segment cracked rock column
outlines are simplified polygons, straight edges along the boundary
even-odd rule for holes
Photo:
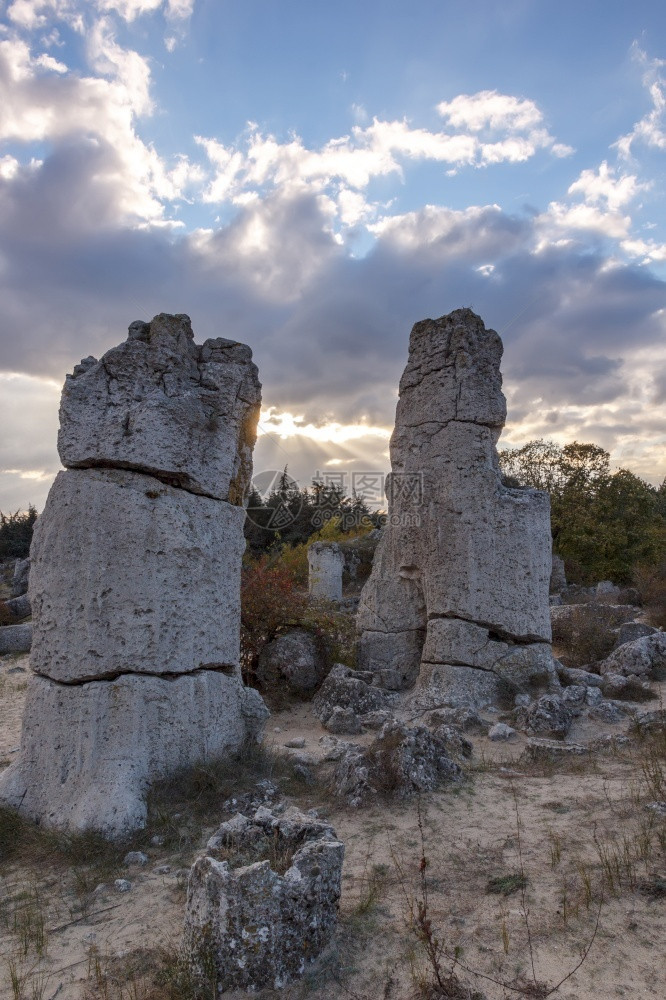
[[[372,572],[362,593],[359,610],[359,669],[372,671],[378,684],[394,690],[422,684],[434,685],[449,701],[482,704],[495,700],[503,692],[553,682],[548,594],[551,565],[550,500],[544,492],[503,486],[495,447],[507,414],[501,384],[502,340],[469,309],[460,309],[440,319],[418,322],[411,331],[408,363],[402,377],[391,448],[392,473],[388,478],[389,520],[376,552]]]
[[[195,345],[188,316],[159,314],[149,323],[132,323],[127,342],[108,351],[100,361],[87,357],[66,380],[60,410],[59,452],[66,469],[57,476],[35,529],[31,553],[30,594],[33,611],[32,677],[28,689],[19,760],[0,776],[0,799],[49,826],[77,830],[91,828],[119,837],[146,822],[145,792],[152,781],[177,768],[232,751],[259,734],[268,713],[257,692],[242,686],[239,663],[241,558],[244,548],[242,506],[252,472],[251,459],[260,402],[260,386],[248,346],[219,338]]]

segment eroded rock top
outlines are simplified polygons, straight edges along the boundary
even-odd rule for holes
[[[396,426],[408,426],[429,421],[439,425],[454,420],[471,422],[491,427],[503,428],[506,417],[506,402],[502,390],[500,367],[503,350],[501,338],[494,330],[486,329],[482,319],[469,309],[458,309],[436,320],[426,319],[415,324],[411,330],[408,362],[400,382],[400,398],[396,418]]]
[[[252,474],[252,455],[261,400],[261,386],[249,346],[219,337],[197,346],[188,315],[161,313],[149,323],[135,321],[130,325],[127,341],[107,352],[100,360],[85,358],[66,379],[61,401],[58,449],[63,465],[72,468],[104,466],[139,470],[196,493],[242,505]]]

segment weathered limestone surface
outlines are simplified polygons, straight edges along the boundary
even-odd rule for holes
[[[59,472],[34,531],[30,590],[34,621],[31,667],[37,673],[65,682],[114,677],[123,673],[180,674],[203,668],[229,668],[238,673],[240,622],[240,565],[244,548],[242,508],[177,489],[142,474],[116,469],[90,469]]]
[[[87,357],[66,379],[60,410],[59,454],[65,467],[111,466],[138,469],[191,491],[241,504],[252,474],[252,453],[261,398],[256,366],[252,363],[250,347],[224,338],[208,339],[202,346],[196,345],[188,316],[159,314],[150,323],[136,322],[130,326],[128,340],[107,352],[100,361]]]
[[[116,837],[145,823],[145,793],[151,781],[179,767],[233,751],[260,732],[268,713],[258,693],[243,688],[239,670],[240,568],[243,546],[243,501],[251,475],[251,461],[261,389],[248,347],[222,339],[195,346],[188,317],[161,314],[148,323],[132,323],[127,343],[108,352],[100,362],[87,358],[66,381],[61,406],[60,455],[67,469],[57,477],[35,529],[31,555],[29,591],[33,614],[31,668],[19,759],[0,776],[0,799],[47,825],[77,830],[89,827]]]
[[[308,547],[309,580],[309,593],[311,597],[337,602],[342,601],[342,579],[344,564],[344,555],[337,543],[315,542]]]
[[[6,803],[48,826],[78,831],[92,828],[116,838],[144,825],[146,816],[145,793],[150,782],[170,771],[235,749],[249,736],[258,735],[268,714],[257,692],[243,687],[236,677],[208,670],[179,677],[167,678],[129,674],[112,681],[95,681],[67,686],[36,675],[28,685],[19,761],[0,777],[0,796]]]
[[[435,666],[463,666],[476,671],[494,671],[496,663],[536,643],[538,650],[524,654],[519,675],[530,674],[526,662],[533,660],[541,674],[545,648],[551,642],[548,595],[551,567],[551,542],[548,494],[503,486],[495,447],[507,413],[500,376],[501,338],[470,310],[461,309],[439,319],[419,322],[412,329],[408,364],[402,377],[391,449],[392,472],[388,484],[389,520],[378,547],[371,575],[362,593],[358,617],[360,669],[372,671],[381,684],[392,689],[412,686],[425,664],[424,681]]]
[[[248,827],[270,832],[274,849],[296,851],[284,876],[273,871],[268,860],[233,869],[228,862],[205,856],[197,860],[190,872],[184,933],[184,944],[195,965],[206,955],[212,955],[218,974],[218,988],[222,991],[235,988],[255,990],[264,987],[279,989],[303,974],[307,964],[315,959],[330,939],[336,926],[345,845],[336,840],[330,827],[286,814],[284,819],[272,816],[267,809],[259,809],[252,825],[243,817],[236,817],[244,844],[251,842]]]

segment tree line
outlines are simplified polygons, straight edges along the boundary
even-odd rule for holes
[[[551,521],[554,551],[564,559],[569,579],[582,584],[609,578],[620,585],[633,581],[638,570],[657,566],[666,575],[666,479],[657,488],[624,468],[611,472],[609,453],[596,444],[574,442],[562,446],[539,438],[517,449],[503,449],[498,455],[505,485],[515,488],[536,488],[548,491],[551,501]],[[267,496],[251,489],[244,531],[250,553],[254,555],[302,545],[333,521],[339,533],[358,534],[359,529],[381,526],[385,512],[370,509],[362,496],[349,496],[337,485],[315,482],[310,487],[300,488],[284,469]],[[27,512],[0,513],[0,557],[25,557],[28,553],[37,511],[32,505]]]

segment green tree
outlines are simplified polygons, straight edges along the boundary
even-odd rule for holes
[[[12,557],[17,558],[26,558],[29,553],[34,524],[37,517],[37,510],[30,504],[27,511],[19,511],[6,515],[0,512],[0,558]]]
[[[666,534],[665,485],[657,489],[627,470],[610,471],[610,455],[596,444],[574,442],[561,447],[552,442],[537,439],[516,450],[505,450],[500,453],[500,462],[507,485],[547,489],[551,499],[551,522],[554,550],[565,559],[569,578],[576,582],[589,583],[602,579],[611,579],[618,583],[629,583],[636,565],[654,565],[664,558]]]

